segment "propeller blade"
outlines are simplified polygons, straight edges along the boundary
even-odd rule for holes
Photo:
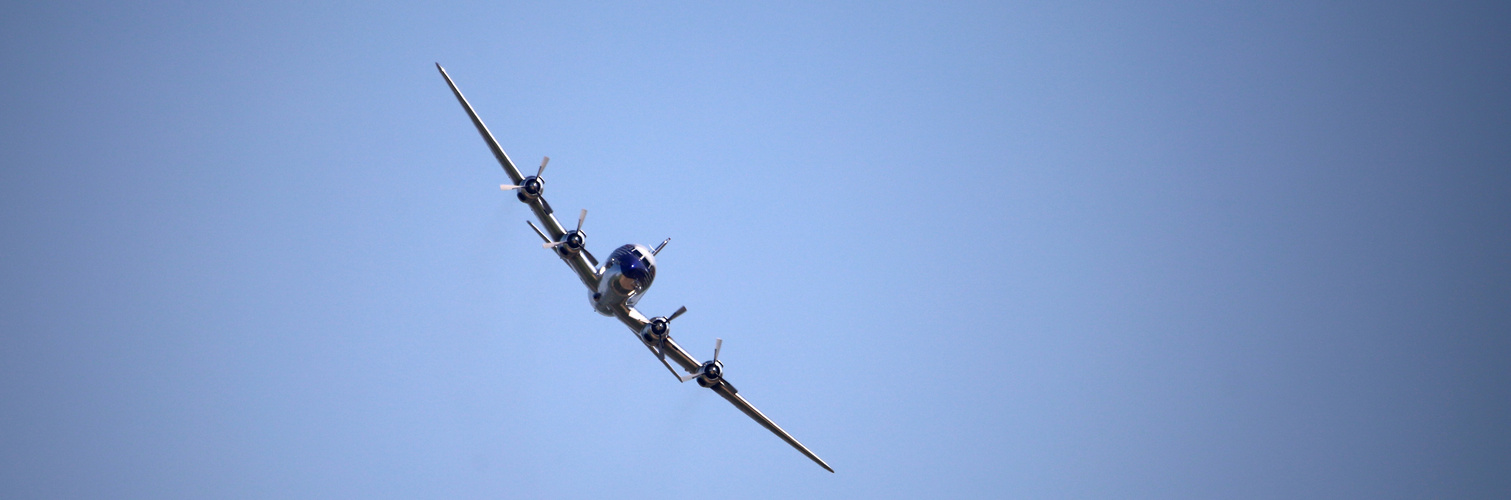
[[[669,324],[673,320],[687,311],[687,307],[683,306],[666,319]]]
[[[551,242],[543,244],[543,248],[549,249],[565,244],[565,241],[558,241],[556,242]]]
[[[587,213],[587,209],[582,209],[580,213],[579,219],[576,230],[580,231],[584,222]]]
[[[549,161],[549,157],[547,156],[542,158],[543,159],[536,175],[536,177],[540,177],[546,167],[546,166]]]
[[[695,379],[703,374],[703,370],[700,370],[694,373],[687,375],[679,375],[679,380],[684,383],[691,380]]]
[[[722,344],[722,339],[717,337],[716,342],[716,347],[713,359],[715,361],[717,361]]]
[[[521,188],[521,186],[515,185],[500,185],[500,189],[504,191],[513,190],[515,190]]]

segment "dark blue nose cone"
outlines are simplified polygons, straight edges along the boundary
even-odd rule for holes
[[[635,287],[642,291],[650,286],[656,275],[655,263],[652,252],[648,249],[638,245],[628,244],[620,247],[610,254],[607,265],[613,266],[622,277],[635,283]],[[622,288],[629,288],[628,283],[619,283],[615,286]]]
[[[645,265],[636,256],[628,254],[623,254],[618,257],[620,273],[638,282],[643,280],[648,276],[648,271]]]

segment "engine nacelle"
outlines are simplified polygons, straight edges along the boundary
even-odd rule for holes
[[[585,247],[586,236],[584,231],[579,229],[566,232],[562,241],[563,243],[555,247],[556,252],[563,257],[569,258],[581,252]]]
[[[698,384],[703,387],[708,388],[713,386],[722,380],[722,362],[715,360],[704,362],[701,369],[702,374],[696,379]]]
[[[539,198],[543,193],[543,188],[544,180],[538,176],[528,176],[524,181],[516,192],[518,199],[523,202]]]
[[[669,320],[665,317],[657,317],[650,320],[641,330],[641,336],[644,342],[653,345],[659,345],[669,334]]]

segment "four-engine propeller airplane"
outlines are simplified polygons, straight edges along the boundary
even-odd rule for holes
[[[724,378],[722,362],[718,359],[723,339],[716,340],[713,359],[701,363],[675,342],[669,334],[669,324],[688,310],[683,306],[669,316],[647,318],[635,309],[635,305],[651,285],[656,274],[655,257],[669,242],[669,238],[653,249],[637,244],[626,244],[613,251],[602,265],[585,247],[586,237],[582,227],[587,211],[581,210],[575,229],[567,231],[556,219],[550,206],[542,196],[544,183],[542,176],[550,157],[544,158],[534,176],[524,176],[512,162],[443,68],[437,62],[436,66],[513,184],[500,186],[504,191],[514,190],[518,199],[530,207],[544,229],[527,220],[527,224],[544,240],[543,246],[554,251],[578,276],[588,289],[590,302],[594,310],[602,315],[616,317],[630,329],[680,382],[696,380],[699,385],[710,389],[828,471],[835,472],[825,462],[753,406]],[[679,365],[687,374],[679,374],[667,359]]]

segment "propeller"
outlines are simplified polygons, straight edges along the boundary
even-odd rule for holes
[[[540,178],[550,158],[547,155],[542,161],[536,175],[529,177],[524,180],[522,185],[517,185],[505,184],[500,186],[500,189],[505,191],[514,190],[520,190],[522,194],[527,194],[531,196],[539,196],[543,188],[543,179]]]
[[[669,317],[660,317],[654,318],[650,321],[644,334],[643,339],[661,361],[675,377],[682,378],[676,371],[665,359],[665,344],[669,336],[669,323],[686,312],[687,308],[683,305]]]
[[[722,346],[722,338],[716,340],[716,346],[713,359],[707,362],[703,363],[698,372],[684,376],[679,376],[679,379],[683,382],[706,376],[711,382],[718,381],[722,376],[722,364],[717,360]],[[703,385],[702,380],[699,385]]]
[[[585,246],[585,234],[581,230],[588,210],[584,209],[580,213],[578,223],[574,230],[566,233],[561,241],[553,241],[542,231],[530,221],[526,221],[543,240],[543,248],[551,249],[565,245],[569,252],[577,252],[583,254],[592,266],[597,267],[601,264]],[[565,258],[571,254],[564,254]]]
[[[582,209],[580,213],[579,220],[576,229],[567,235],[567,237],[560,241],[543,243],[543,248],[553,248],[568,243],[573,235],[582,235],[581,231],[587,211],[586,209]],[[580,248],[583,243],[582,238],[579,237],[575,245],[570,245]]]
[[[682,306],[669,317],[659,317],[651,319],[647,325],[647,329],[644,336],[647,343],[654,343],[658,351],[658,356],[663,356],[660,351],[664,348],[665,341],[669,336],[669,323],[687,311],[686,307]]]

